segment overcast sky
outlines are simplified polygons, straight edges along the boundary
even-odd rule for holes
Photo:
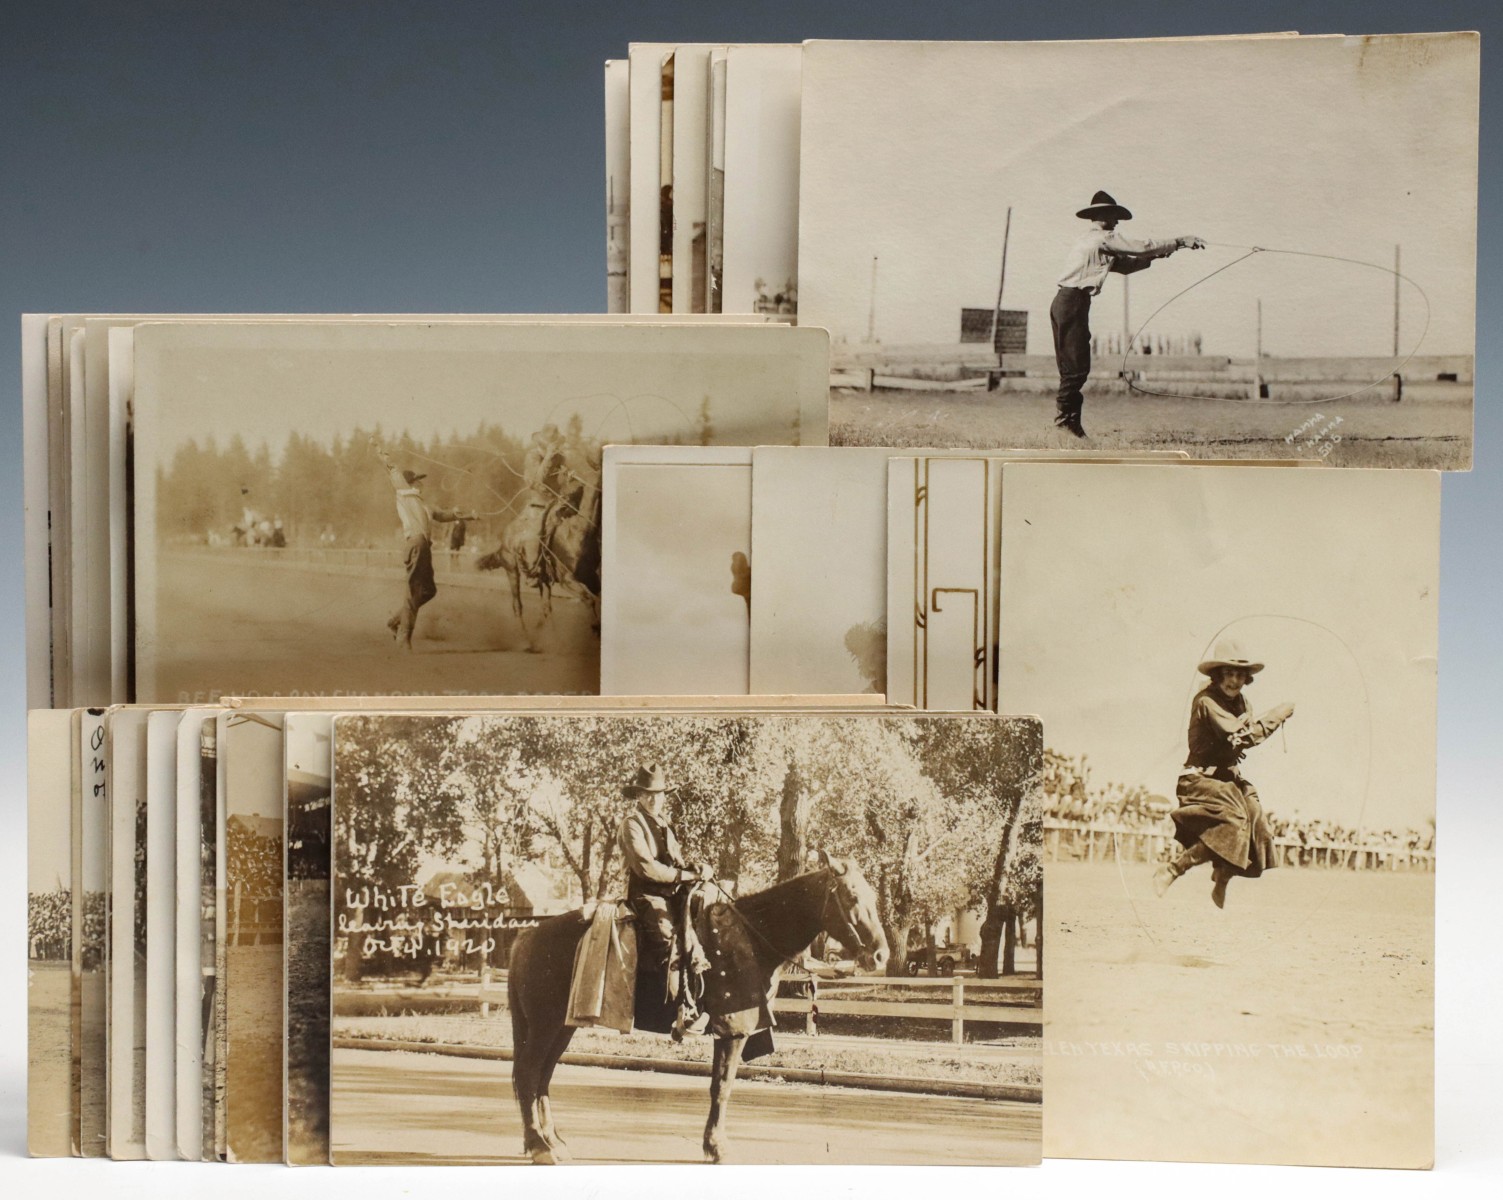
[[[1132,328],[1177,292],[1256,245],[1346,257],[1391,268],[1395,245],[1402,245],[1402,269],[1427,295],[1432,315],[1423,353],[1472,353],[1475,283],[1477,68],[1476,41],[1440,35],[1412,40],[1343,38],[1101,43],[813,43],[805,51],[801,197],[800,318],[829,328],[834,339],[865,340],[875,292],[875,338],[888,343],[957,342],[960,308],[995,304],[1007,210],[1013,208],[1003,306],[1029,311],[1029,351],[1050,353],[1048,310],[1070,246],[1089,226],[1074,215],[1101,188],[1135,213],[1121,231],[1135,238],[1200,234],[1214,245],[1203,252],[1183,252],[1131,278]],[[1254,352],[1257,299],[1263,299],[1264,352],[1279,355],[1388,355],[1392,351],[1394,278],[1389,270],[1269,253],[1234,267],[1177,301],[1150,326],[1151,333],[1203,333],[1206,353],[1245,355]],[[1093,308],[1093,332],[1122,330],[1122,279],[1113,278]],[[1402,352],[1420,340],[1425,311],[1419,290],[1404,286]]]

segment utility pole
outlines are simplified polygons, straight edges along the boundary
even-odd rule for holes
[[[999,364],[1001,360],[1001,350],[998,344],[998,337],[1005,280],[1012,208],[1010,205],[1007,210],[1005,222],[998,290],[991,332],[991,341],[994,351],[998,354]]]
[[[1400,269],[1400,248],[1396,243],[1394,259],[1394,307],[1393,330],[1393,354],[1396,359],[1400,356],[1400,302],[1401,280],[1399,273]]]
[[[875,343],[875,305],[878,257],[874,255],[872,259],[871,276],[871,283],[867,337],[867,343]]]

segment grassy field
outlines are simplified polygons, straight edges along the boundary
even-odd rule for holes
[[[226,1065],[226,1139],[232,1162],[282,1162],[282,1035],[282,946],[268,946],[230,946],[227,950],[227,975],[228,1061]]]
[[[1137,395],[1118,386],[1087,391],[1083,422],[1089,436],[1081,440],[1054,427],[1054,396],[1033,389],[959,393],[885,390],[870,392],[835,389],[830,394],[830,442],[834,445],[860,445],[1089,450],[1184,450],[1194,458],[1324,458],[1333,465],[1454,469],[1470,464],[1472,436],[1472,389],[1470,385],[1428,385],[1425,397],[1398,403],[1372,396],[1325,404],[1201,400]],[[1285,440],[1318,414],[1323,419],[1291,444]],[[1340,417],[1324,438],[1313,435]]]
[[[288,1068],[286,1106],[289,1160],[301,1163],[326,1162],[328,1153],[329,1069],[329,884],[323,880],[289,881],[286,900],[289,935],[286,946]]]

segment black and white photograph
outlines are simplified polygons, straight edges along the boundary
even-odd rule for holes
[[[1433,1156],[1437,578],[1440,480],[1436,473],[1195,466],[1007,466],[1003,478],[1000,703],[1040,715],[1045,732],[1044,841],[1053,971],[1045,1044],[1050,1112],[1045,1153],[1067,1157],[1426,1168]]]
[[[746,445],[825,440],[826,339],[822,331],[726,325],[714,329],[633,325],[324,325],[143,325],[135,334],[136,693],[143,701],[200,702],[223,695],[595,693],[598,689],[600,450],[607,443]]]
[[[335,1163],[761,1162],[1030,1164],[1040,1158],[1042,981],[1040,824],[1041,732],[1035,719],[970,716],[750,713],[601,715],[347,715],[335,717],[332,1146]]]
[[[1469,470],[1472,457],[1479,39],[1472,33],[1361,37],[1267,37],[1035,43],[808,42],[804,52],[799,258],[800,320],[829,328],[832,339],[831,443],[1123,449],[1179,448],[1198,458],[1319,459],[1333,465]]]

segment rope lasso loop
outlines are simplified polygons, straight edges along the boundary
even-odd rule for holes
[[[1305,405],[1329,404],[1365,393],[1399,376],[1417,354],[1427,335],[1431,319],[1431,307],[1426,292],[1417,282],[1393,268],[1384,265],[1337,255],[1273,247],[1207,242],[1205,245],[1245,252],[1186,286],[1157,307],[1128,338],[1117,371],[1131,393],[1170,399],[1220,401],[1235,399],[1240,403],[1259,403]],[[1392,370],[1369,382],[1343,393],[1309,399],[1267,400],[1252,397],[1236,398],[1193,393],[1161,391],[1140,386],[1128,369],[1127,361],[1144,330],[1167,308],[1188,293],[1218,275],[1258,254],[1278,254],[1337,262],[1364,267],[1389,274],[1414,288],[1424,307],[1424,322],[1414,345]]]

